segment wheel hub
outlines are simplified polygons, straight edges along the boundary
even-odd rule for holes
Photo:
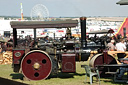
[[[38,70],[40,68],[40,64],[36,62],[33,66],[34,68],[34,69]]]

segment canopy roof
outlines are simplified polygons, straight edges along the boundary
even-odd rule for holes
[[[113,33],[115,32],[111,29],[109,30],[105,30],[104,28],[104,30],[92,31],[86,34],[104,34],[107,33],[105,34],[109,33]]]
[[[12,28],[23,29],[30,29],[33,28],[31,29],[36,28],[62,28],[75,27],[78,25],[78,21],[76,20],[62,20],[64,21],[60,20],[62,21],[11,21],[10,24]]]
[[[128,0],[120,0],[120,1],[115,4],[125,5],[128,5]]]

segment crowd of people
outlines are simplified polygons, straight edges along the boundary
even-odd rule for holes
[[[122,59],[126,56],[125,52],[127,48],[126,45],[128,44],[124,41],[126,40],[122,38],[119,40],[120,41],[116,43],[114,40],[111,40],[110,43],[107,44],[108,50],[111,51],[118,51],[122,53],[117,53],[118,60],[119,60],[121,64],[128,64],[128,63],[125,63]],[[122,78],[125,72],[128,72],[128,68],[120,67],[119,70],[119,74],[118,72],[117,78],[118,80],[122,80]]]
[[[122,38],[119,40],[120,41],[116,43],[115,40],[112,39],[107,45],[109,51],[120,51],[125,52],[126,50],[126,44],[125,39]]]

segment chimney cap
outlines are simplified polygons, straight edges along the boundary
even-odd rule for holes
[[[80,20],[86,20],[88,18],[84,17],[80,17]]]

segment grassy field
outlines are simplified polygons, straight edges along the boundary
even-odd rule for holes
[[[76,65],[76,73],[61,73],[61,72],[56,75],[50,76],[52,77],[45,80],[35,81],[23,81],[22,78],[22,74],[14,73],[12,70],[11,65],[0,65],[0,85],[90,85],[89,80],[89,76],[86,84],[84,83],[85,77],[85,71],[82,67],[81,69],[81,65],[86,64],[86,62],[77,62]],[[108,78],[101,78],[101,85],[126,85],[124,84],[118,83],[114,83],[112,79],[112,77]],[[94,82],[93,85],[99,85],[98,82],[95,81],[97,79],[95,78],[94,77]]]

